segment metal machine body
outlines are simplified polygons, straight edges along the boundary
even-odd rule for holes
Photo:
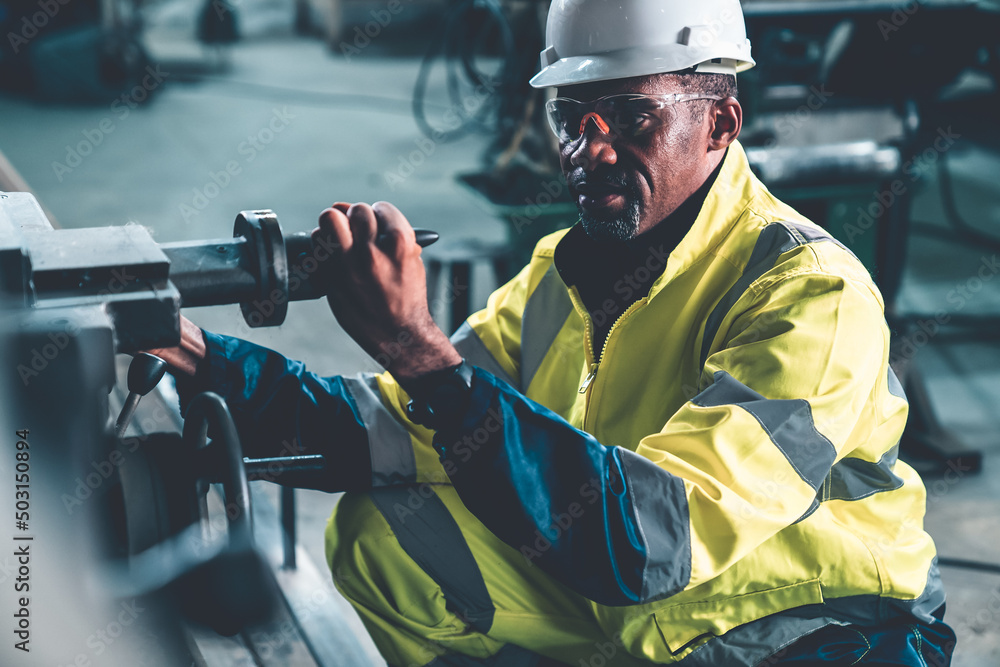
[[[22,498],[0,497],[0,509],[25,507],[25,524],[18,524],[15,543],[34,547],[36,588],[30,589],[34,625],[25,630],[31,653],[5,646],[0,651],[0,664],[62,664],[187,666],[252,664],[306,666],[359,664],[359,650],[342,631],[336,644],[336,612],[315,603],[319,574],[295,557],[293,488],[282,489],[284,530],[264,525],[270,546],[254,539],[248,479],[281,480],[280,473],[322,469],[327,463],[319,455],[256,460],[244,458],[225,401],[212,393],[195,396],[182,427],[175,407],[159,403],[160,418],[128,427],[139,398],[162,378],[162,367],[146,354],[135,357],[125,392],[116,378],[116,354],[178,344],[181,307],[239,302],[249,326],[273,326],[283,322],[289,301],[323,297],[323,263],[335,248],[313,243],[308,233],[285,237],[272,211],[246,211],[237,216],[234,239],[157,245],[142,226],[54,230],[32,194],[0,192],[0,360],[6,372],[0,376],[0,424],[15,435],[4,439],[1,470],[9,459],[24,468]],[[92,623],[123,604],[144,611],[128,621],[143,630],[121,634],[129,639],[99,644]],[[420,229],[417,242],[431,243],[438,235]],[[282,637],[280,650],[259,638]],[[309,605],[308,617],[298,618],[292,610]],[[14,443],[27,452],[15,459]],[[117,425],[112,417],[123,406]]]
[[[284,236],[275,213],[269,210],[242,211],[236,219],[233,238],[157,245],[147,230],[139,225],[84,229],[52,229],[36,200],[28,193],[0,193],[0,264],[6,292],[27,307],[39,309],[93,305],[104,307],[115,325],[116,351],[126,353],[178,344],[180,308],[239,303],[247,324],[252,327],[278,326],[285,320],[288,302],[320,298],[325,292],[322,283],[323,265],[335,248],[334,244],[314,243],[307,232]],[[416,230],[418,243],[429,246],[439,235],[427,230]]]

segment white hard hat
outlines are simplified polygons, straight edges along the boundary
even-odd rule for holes
[[[546,24],[546,47],[541,53],[541,71],[529,81],[533,87],[559,86],[694,69],[698,72],[735,74],[754,66],[739,0],[552,0]]]

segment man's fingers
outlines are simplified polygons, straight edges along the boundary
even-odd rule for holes
[[[372,207],[364,203],[356,203],[351,206],[346,213],[351,232],[355,243],[367,245],[374,243],[377,233],[377,220]],[[362,245],[358,245],[354,248],[359,249]]]
[[[321,213],[319,219],[319,226],[312,234],[314,241],[318,234],[324,234],[340,247],[343,253],[349,251],[353,244],[353,236],[346,213],[338,208],[330,207]]]
[[[400,246],[415,243],[415,232],[405,216],[391,203],[380,201],[372,205],[378,224],[377,228],[379,236],[385,236],[385,250],[396,251]]]

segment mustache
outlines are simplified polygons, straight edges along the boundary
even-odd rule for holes
[[[568,176],[567,181],[570,187],[574,189],[580,189],[588,187],[613,187],[618,188],[631,189],[632,183],[630,179],[622,172],[615,172],[609,169],[599,170],[589,173],[586,172],[582,169],[573,170]]]

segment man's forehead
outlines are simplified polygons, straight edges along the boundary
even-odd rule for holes
[[[570,98],[582,101],[591,101],[605,96],[626,93],[657,94],[680,92],[676,77],[667,74],[645,76],[593,82],[568,86],[562,86],[557,89],[557,96]]]

